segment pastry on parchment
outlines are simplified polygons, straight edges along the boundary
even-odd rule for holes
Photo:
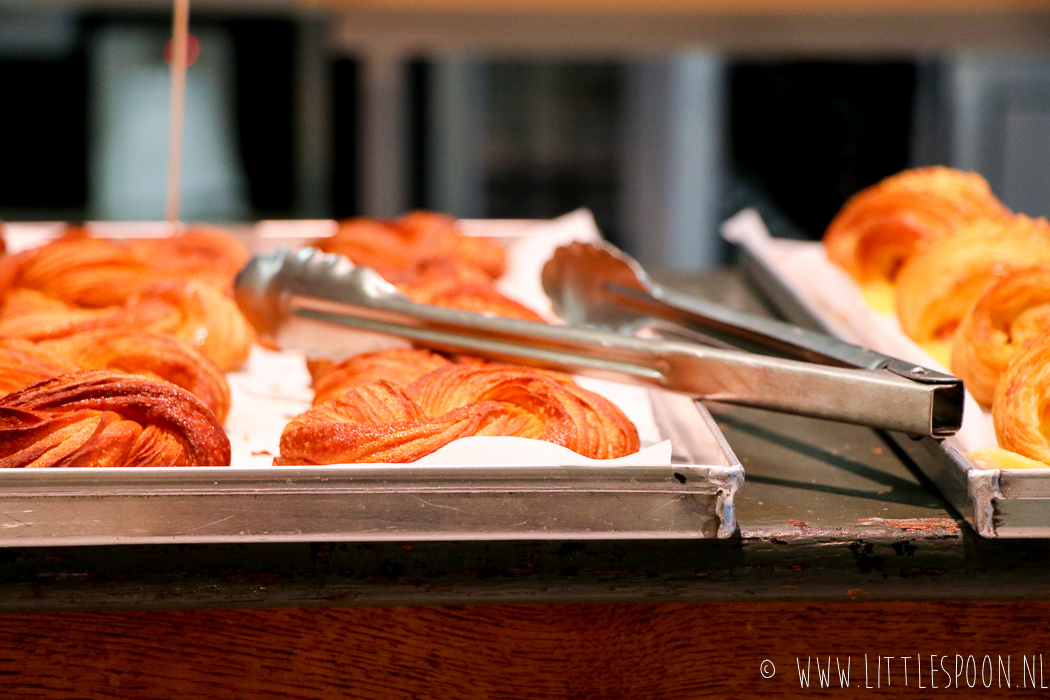
[[[230,443],[221,425],[210,410],[193,395],[167,382],[142,376],[101,370],[62,374],[0,398],[0,468],[158,466],[228,466],[230,462]]]
[[[982,218],[1003,218],[1011,213],[992,193],[986,181],[979,174],[938,166],[903,171],[859,192],[850,198],[830,223],[823,240],[828,258],[848,272],[860,285],[870,299],[892,296],[892,286],[900,269],[913,254],[920,252],[931,243],[951,235],[970,222]]]
[[[636,428],[612,402],[576,385],[569,376],[517,366],[477,361],[447,362],[401,387],[389,379],[353,383],[339,396],[324,401],[292,420],[281,435],[281,454],[274,464],[318,464],[360,462],[412,462],[457,439],[471,435],[527,437],[556,443],[585,456],[598,459],[614,458],[637,452],[639,444]],[[368,359],[369,367],[376,366],[375,356]]]

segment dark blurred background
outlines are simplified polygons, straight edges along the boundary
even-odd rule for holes
[[[1050,65],[1041,55],[1008,56],[942,52],[846,52],[670,51],[657,55],[555,55],[515,52],[396,50],[357,51],[334,40],[330,17],[276,12],[250,16],[195,10],[191,31],[201,42],[201,59],[189,69],[183,187],[184,218],[226,222],[273,218],[390,216],[410,208],[441,209],[463,217],[548,218],[587,206],[608,238],[651,261],[686,268],[723,263],[727,254],[715,235],[718,222],[745,207],[757,207],[778,235],[817,238],[850,194],[906,167],[937,162],[981,171],[1008,205],[1035,215],[1050,214]],[[0,7],[0,217],[11,220],[154,219],[163,215],[168,75],[162,56],[171,18],[162,2],[154,9]]]

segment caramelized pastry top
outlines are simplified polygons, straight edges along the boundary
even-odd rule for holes
[[[90,331],[39,343],[40,350],[70,362],[78,369],[105,369],[159,378],[182,388],[199,398],[216,416],[220,423],[224,422],[230,407],[229,388],[224,375],[217,365],[202,353],[170,335],[151,331],[143,331],[127,328],[114,328]]]
[[[0,399],[0,468],[149,466],[224,466],[230,463],[230,443],[221,426],[208,408],[191,394],[165,381],[102,370],[65,374],[33,385]]]

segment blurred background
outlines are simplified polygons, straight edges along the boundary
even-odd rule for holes
[[[301,2],[286,0],[198,0],[192,4],[191,29],[201,53],[188,72],[182,215],[187,220],[234,222],[270,218],[393,216],[412,208],[440,209],[462,217],[547,218],[588,206],[607,236],[648,264],[687,270],[721,264],[728,255],[717,236],[718,222],[745,207],[757,207],[777,235],[818,238],[841,203],[857,190],[906,167],[938,163],[979,171],[1008,206],[1031,215],[1050,215],[1050,2],[1020,0],[791,2],[676,0],[559,3],[555,0],[396,0]],[[145,0],[0,1],[0,220],[162,219],[167,149],[169,70],[163,56],[172,21],[170,2]]]

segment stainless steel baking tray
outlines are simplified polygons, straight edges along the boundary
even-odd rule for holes
[[[0,546],[91,545],[124,543],[195,542],[568,539],[727,538],[736,530],[733,497],[743,481],[744,471],[707,410],[689,398],[660,391],[650,391],[653,414],[661,439],[670,439],[674,448],[670,466],[503,466],[342,465],[318,467],[237,466],[216,468],[130,468],[0,471]],[[289,243],[289,239],[276,234],[282,227],[268,224],[252,242],[257,250]],[[306,236],[326,228],[320,223],[298,228]],[[42,227],[31,232],[42,242],[48,237]],[[487,227],[478,221],[470,230],[485,234]]]
[[[885,436],[900,448],[939,489],[945,498],[982,537],[1037,538],[1050,536],[1050,469],[988,469],[969,461],[964,455],[985,440],[994,445],[994,435],[979,426],[968,425],[968,421],[982,419],[977,403],[969,397],[962,430],[959,435],[947,439],[921,438],[885,431]],[[822,267],[833,267],[821,254],[821,243],[770,239],[758,215],[752,211],[745,211],[725,223],[724,231],[727,238],[739,246],[743,268],[782,314],[796,324],[822,330],[852,342],[861,342],[881,352],[894,355],[908,341],[899,331],[877,319],[866,308],[850,315],[847,302],[834,311],[821,306],[794,275],[786,274],[792,258],[805,259],[807,277],[814,279],[826,273]],[[859,338],[852,331],[861,331]]]

